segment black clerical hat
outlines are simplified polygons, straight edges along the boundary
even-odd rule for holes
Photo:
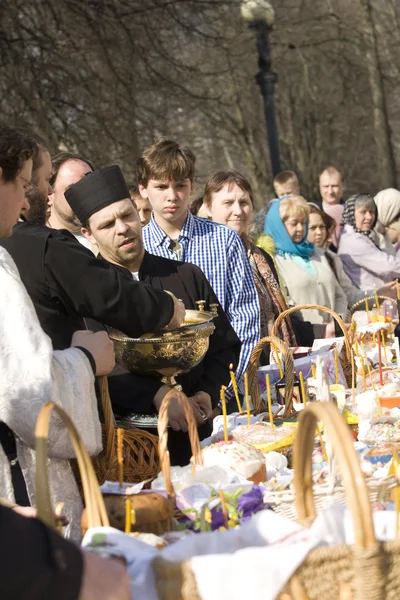
[[[95,213],[107,206],[125,198],[130,198],[130,193],[119,165],[113,165],[89,173],[76,183],[67,188],[64,194],[68,203],[80,221],[84,223]]]

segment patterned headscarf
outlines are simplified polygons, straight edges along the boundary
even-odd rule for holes
[[[374,232],[373,230],[377,221],[377,208],[374,199],[371,195],[363,193],[352,195],[347,201],[344,206],[342,221],[342,225],[348,225],[352,226],[355,231],[370,238],[374,236]],[[375,218],[374,222],[369,230],[363,231],[356,227],[355,220],[355,212],[357,200],[361,199],[363,197],[367,197],[373,204],[375,208]]]

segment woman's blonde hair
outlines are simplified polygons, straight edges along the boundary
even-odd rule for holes
[[[295,217],[306,219],[308,219],[310,212],[310,208],[308,203],[302,196],[298,195],[294,195],[287,198],[281,199],[279,206],[279,210],[280,216],[283,222],[290,218]]]

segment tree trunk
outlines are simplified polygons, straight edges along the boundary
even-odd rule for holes
[[[363,19],[363,35],[366,45],[366,50],[365,54],[368,70],[370,87],[373,106],[373,116],[374,138],[376,146],[379,169],[381,176],[381,182],[382,188],[392,187],[396,187],[396,172],[393,149],[391,141],[391,135],[384,88],[381,68],[379,57],[377,40],[370,0],[361,0]]]

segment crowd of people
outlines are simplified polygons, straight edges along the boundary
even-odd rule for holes
[[[112,584],[115,598],[129,598],[128,584],[121,565],[82,553],[70,542],[48,531],[43,524],[15,513],[30,514],[35,504],[35,422],[43,404],[51,399],[69,412],[91,456],[101,452],[101,425],[95,381],[97,375],[107,375],[115,414],[156,414],[170,388],[157,379],[116,368],[113,348],[106,329],[113,326],[131,337],[177,327],[184,321],[185,309],[195,309],[197,300],[219,305],[214,330],[204,361],[178,379],[190,402],[202,439],[210,434],[212,418],[219,410],[220,385],[226,385],[229,410],[235,410],[229,365],[233,364],[240,392],[254,345],[271,332],[277,316],[291,306],[310,304],[331,308],[345,320],[352,305],[375,291],[394,298],[400,270],[400,192],[387,188],[373,197],[363,192],[345,199],[342,172],[329,165],[320,175],[321,204],[310,203],[301,194],[300,182],[294,171],[284,171],[274,178],[276,197],[256,212],[251,184],[242,173],[230,170],[212,173],[200,198],[192,202],[195,178],[195,157],[191,150],[162,137],[138,156],[136,186],[129,186],[118,164],[96,169],[90,159],[65,151],[52,157],[45,141],[34,134],[1,124],[0,136],[0,499],[0,532],[13,542],[0,545],[0,553],[12,573],[17,570],[24,577],[0,579],[0,589],[4,598],[107,598]],[[65,536],[79,543],[82,503],[69,461],[74,451],[61,421],[53,416],[49,439],[49,474],[52,502],[65,502]],[[277,334],[290,346],[310,346],[315,338],[335,336],[334,324],[328,314],[317,309],[303,309],[283,320]],[[190,457],[185,414],[176,400],[169,410],[171,464],[187,464]]]

